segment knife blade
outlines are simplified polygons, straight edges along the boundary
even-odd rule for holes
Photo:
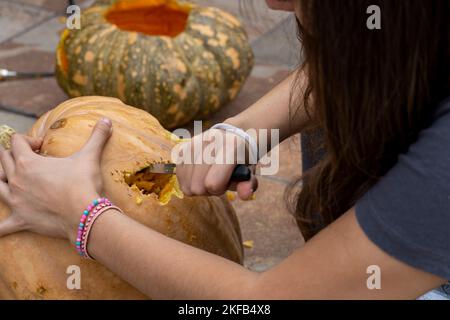
[[[11,80],[32,79],[46,78],[50,77],[54,77],[54,73],[52,72],[22,72],[12,71],[5,69],[1,69],[0,67],[0,82],[5,81]]]
[[[231,176],[230,182],[239,182],[248,181],[251,179],[252,173],[249,167],[245,165],[241,164],[236,166]],[[153,164],[144,170],[149,173],[160,174],[176,174],[176,165],[172,163],[161,163],[157,164]]]

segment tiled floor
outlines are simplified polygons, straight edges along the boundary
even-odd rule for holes
[[[293,219],[287,211],[283,195],[286,188],[300,173],[300,154],[298,136],[281,144],[280,149],[281,168],[277,176],[260,177],[260,186],[255,200],[247,202],[233,201],[241,223],[244,240],[254,240],[253,248],[246,248],[246,265],[255,270],[263,270],[277,263],[304,243]],[[218,0],[192,0],[202,5],[210,5],[222,8],[241,18],[248,32],[256,57],[256,65],[250,77],[238,98],[209,120],[211,124],[221,121],[240,112],[258,99],[287,75],[299,61],[299,50],[296,40],[295,25],[291,15],[278,12],[272,12],[267,9],[263,0],[244,1]],[[0,68],[21,71],[52,71],[54,67],[54,53],[60,32],[64,27],[60,18],[65,15],[66,0],[0,0]],[[53,78],[35,80],[0,82],[0,124],[6,123],[20,131],[25,132],[39,115],[52,108],[67,98]],[[88,6],[93,0],[76,0],[77,5]]]

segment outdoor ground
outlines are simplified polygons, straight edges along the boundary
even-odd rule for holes
[[[246,265],[255,270],[263,270],[277,263],[303,244],[303,240],[297,229],[293,218],[286,209],[284,195],[286,187],[300,175],[301,162],[298,136],[282,143],[280,147],[280,170],[277,175],[260,177],[260,187],[254,201],[245,202],[237,200],[232,202],[239,216],[244,240],[253,242],[253,248],[246,248]],[[210,124],[223,121],[228,117],[237,114],[257,100],[287,75],[299,62],[300,57],[296,39],[294,19],[289,14],[269,11],[263,0],[197,0],[192,2],[223,8],[241,18],[247,29],[256,58],[256,64],[251,76],[237,99],[211,118]],[[54,71],[54,53],[59,33],[64,27],[60,18],[65,15],[67,0],[0,0],[0,68],[17,71],[40,72]],[[37,117],[67,99],[53,78],[46,79],[0,82],[0,124],[6,124],[24,133],[33,124]],[[79,0],[75,2],[83,7],[92,2],[91,0]]]

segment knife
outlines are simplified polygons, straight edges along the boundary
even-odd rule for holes
[[[241,164],[236,166],[230,178],[230,182],[242,182],[251,180],[252,173],[249,167],[245,165]],[[176,174],[176,164],[168,163],[170,164],[153,164],[144,170],[149,173],[160,174]]]
[[[42,78],[53,77],[55,73],[51,72],[20,72],[12,71],[4,69],[0,69],[0,82],[5,81],[11,80],[30,79],[37,79]]]

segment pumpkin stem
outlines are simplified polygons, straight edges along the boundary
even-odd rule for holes
[[[0,146],[1,146],[6,149],[9,149],[11,145],[11,143],[10,145],[12,135],[15,133],[15,130],[6,125],[2,125],[1,127],[0,125]]]

